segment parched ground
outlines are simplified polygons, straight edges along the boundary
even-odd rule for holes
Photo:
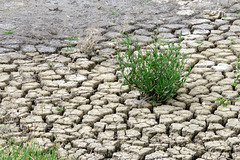
[[[81,1],[71,0],[21,0],[3,1],[0,7],[0,132],[0,144],[4,145],[8,136],[19,142],[30,137],[47,149],[57,145],[60,155],[66,158],[87,159],[135,160],[141,159],[150,160],[227,160],[231,159],[240,160],[240,101],[226,107],[217,106],[216,97],[234,97],[240,94],[240,86],[233,87],[235,63],[240,54],[240,0],[215,0],[210,1],[200,0],[153,0],[149,1],[125,0],[85,0]],[[183,88],[179,89],[177,96],[173,99],[168,100],[166,104],[153,106],[149,101],[143,99],[138,91],[132,90],[127,86],[123,86],[117,76],[118,72],[118,67],[116,63],[116,50],[120,48],[118,41],[121,37],[120,32],[127,32],[132,34],[143,46],[152,41],[152,32],[159,30],[159,37],[176,43],[182,30],[182,52],[189,55],[187,62],[186,70],[193,64],[192,70]]]

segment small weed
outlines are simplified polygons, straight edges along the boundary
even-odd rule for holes
[[[74,45],[73,43],[72,45],[72,40],[78,40],[78,38],[75,34],[74,36],[66,38],[68,41],[69,39],[69,42],[67,47],[68,48],[64,50],[68,52],[69,51],[73,51]]]
[[[68,52],[69,51],[73,51],[74,45],[73,43],[72,45],[72,40],[78,40],[78,38],[76,35],[72,36],[65,39],[69,40],[69,42],[66,50],[64,50]]]
[[[154,106],[158,105],[157,104],[157,102],[155,101],[151,104]]]
[[[203,42],[199,40],[194,41],[199,44],[201,44]]]
[[[66,38],[66,39],[71,40],[77,40],[78,38],[75,34],[74,36]]]
[[[148,4],[150,1],[151,0],[148,0],[143,3],[144,6]]]
[[[233,39],[230,43],[230,45],[235,44],[235,41]]]
[[[113,15],[118,13],[119,9],[115,9],[117,10],[112,10],[111,12]]]
[[[115,38],[112,38],[111,41],[114,42],[116,41]]]
[[[73,51],[74,47],[73,43],[72,45],[71,42],[69,42],[67,48],[64,50],[68,52],[69,51]]]
[[[3,33],[7,34],[13,34],[15,32],[13,30],[9,30]]]
[[[54,67],[54,63],[50,60],[49,61],[50,65],[53,67]]]
[[[139,91],[153,97],[153,100],[159,102],[164,102],[168,99],[176,95],[177,91],[184,83],[191,70],[190,69],[186,76],[182,77],[182,75],[185,63],[186,55],[179,52],[181,48],[180,44],[182,40],[181,37],[178,46],[173,43],[163,42],[159,43],[157,36],[155,35],[153,46],[150,51],[143,51],[140,47],[136,41],[131,40],[130,36],[127,34],[123,36],[122,45],[128,47],[124,54],[119,50],[117,59],[121,72],[120,77],[124,79],[125,85],[129,85],[131,87],[135,87],[139,89]],[[160,46],[168,46],[168,48],[164,49]]]
[[[226,18],[228,17],[225,15],[221,17]]]
[[[60,107],[62,106],[56,108],[57,111],[62,111],[60,112],[64,111],[64,107]]]

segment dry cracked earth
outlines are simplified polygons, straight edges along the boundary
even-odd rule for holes
[[[160,2],[155,0],[145,4],[150,6],[151,10],[143,9],[143,17],[136,18],[134,11],[127,22],[121,23],[100,23],[92,30],[85,30],[82,34],[85,39],[65,39],[71,32],[50,33],[57,24],[57,20],[49,26],[40,25],[47,17],[40,19],[35,23],[28,24],[24,15],[35,16],[34,10],[27,12],[23,10],[26,2],[33,7],[35,2],[30,1],[15,3],[6,2],[1,8],[4,17],[10,16],[5,21],[1,20],[0,28],[2,32],[13,28],[16,33],[11,34],[1,33],[0,50],[0,133],[1,137],[0,144],[4,145],[9,137],[18,142],[31,138],[48,149],[56,145],[60,155],[67,159],[71,158],[85,160],[95,159],[130,160],[137,160],[141,159],[150,160],[240,160],[240,101],[226,107],[217,106],[216,97],[234,97],[240,93],[240,86],[233,87],[235,64],[236,59],[240,57],[240,5],[234,1],[227,9],[223,7],[219,9],[201,10],[203,1],[198,1],[200,8],[195,10],[191,8],[196,1],[177,1],[178,9],[173,7],[172,2],[164,1]],[[191,72],[183,88],[180,88],[177,95],[163,104],[152,105],[152,103],[144,99],[138,91],[123,85],[118,77],[118,67],[116,61],[116,49],[125,49],[117,44],[121,30],[133,34],[134,39],[138,39],[143,48],[149,48],[146,44],[152,41],[152,32],[159,30],[159,37],[176,43],[182,30],[182,52],[188,54],[186,70],[193,64]],[[54,14],[63,13],[64,7],[53,0],[47,9]],[[7,8],[20,7],[23,18],[15,18]],[[168,7],[174,15],[157,12],[157,7]],[[121,8],[115,10],[107,16],[114,18],[120,17]],[[101,12],[101,7],[107,7],[96,2],[96,11]],[[151,18],[150,11],[154,12],[154,16],[163,15],[164,18]],[[95,23],[97,19],[91,19],[88,24]],[[70,1],[77,7],[77,1]],[[87,3],[93,3],[94,1],[83,1]],[[78,26],[77,19],[73,25]],[[133,6],[135,1],[129,1]],[[80,6],[86,8],[92,5]],[[83,8],[81,14],[85,13]],[[39,15],[46,14],[38,12]],[[41,30],[41,26],[46,28]],[[63,27],[68,28],[67,24]]]

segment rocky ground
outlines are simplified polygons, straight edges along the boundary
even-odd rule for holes
[[[42,145],[47,149],[57,145],[60,155],[66,158],[85,159],[154,160],[158,159],[165,160],[206,160],[229,159],[240,160],[240,101],[226,107],[217,106],[216,97],[234,97],[240,93],[240,87],[231,87],[235,77],[233,71],[235,67],[234,63],[240,54],[240,8],[239,1],[192,1],[188,0],[182,1],[157,0],[136,2],[137,1],[104,1],[100,0],[84,1],[38,1],[24,0],[5,2],[0,6],[1,17],[0,32],[1,37],[0,42],[0,132],[1,136],[0,143],[5,144],[8,136],[19,142],[34,136],[34,141]],[[118,44],[118,40],[121,36],[120,32],[127,32],[133,34],[143,47],[152,40],[152,32],[159,30],[159,37],[176,43],[182,30],[182,52],[189,55],[187,62],[186,69],[192,64],[193,68],[183,88],[179,90],[175,98],[168,100],[165,104],[153,106],[149,101],[143,99],[138,91],[132,90],[127,86],[122,86],[117,74],[118,68],[116,61],[116,50],[121,48]]]

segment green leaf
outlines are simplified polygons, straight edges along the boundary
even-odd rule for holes
[[[203,42],[199,40],[194,41],[199,44],[201,44]]]
[[[232,85],[232,86],[236,87],[238,85],[235,81]]]
[[[3,33],[6,34],[13,34],[15,32],[12,30],[13,29],[9,30]]]

